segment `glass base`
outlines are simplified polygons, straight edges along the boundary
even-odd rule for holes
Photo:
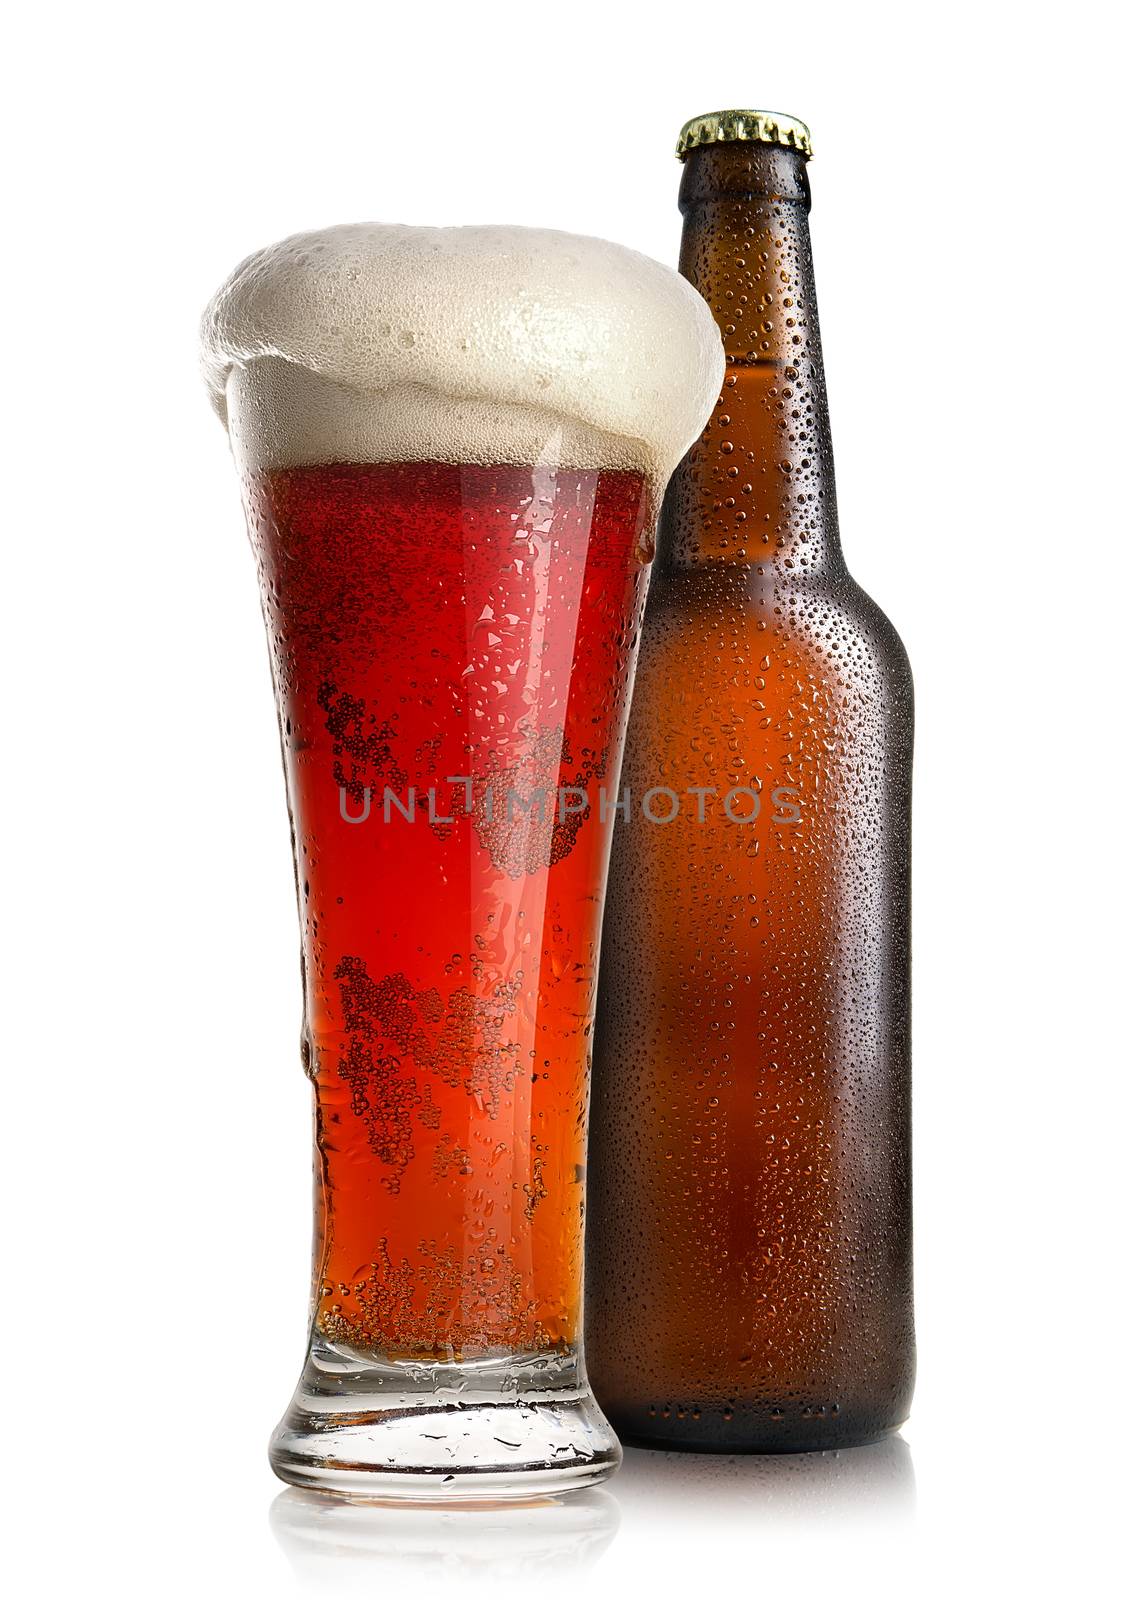
[[[582,1363],[574,1351],[499,1355],[458,1362],[393,1360],[353,1352],[316,1337],[291,1406],[272,1437],[269,1453],[272,1468],[284,1482],[361,1499],[458,1503],[535,1499],[596,1485],[615,1470],[623,1454],[616,1437],[591,1394]]]

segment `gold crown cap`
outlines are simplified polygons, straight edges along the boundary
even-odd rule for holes
[[[675,153],[681,161],[693,149],[704,145],[737,141],[755,141],[769,143],[796,150],[808,158],[813,154],[810,130],[805,123],[794,117],[762,110],[743,110],[731,109],[704,114],[688,121],[681,130]]]

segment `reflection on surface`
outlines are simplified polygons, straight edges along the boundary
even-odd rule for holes
[[[910,1448],[898,1435],[876,1444],[844,1450],[794,1455],[727,1456],[626,1449],[623,1466],[610,1483],[623,1512],[626,1528],[651,1518],[676,1519],[693,1523],[781,1524],[785,1521],[815,1523],[906,1520],[915,1510],[915,1481]]]
[[[304,1591],[329,1594],[373,1594],[386,1581],[401,1595],[470,1583],[511,1589],[536,1584],[554,1592],[574,1592],[573,1581],[594,1566],[621,1528],[627,1561],[646,1543],[653,1556],[668,1549],[671,1559],[705,1533],[744,1541],[753,1531],[769,1551],[774,1531],[815,1532],[907,1523],[915,1509],[915,1482],[910,1451],[904,1439],[895,1436],[873,1446],[803,1455],[722,1456],[626,1449],[624,1465],[606,1489],[595,1489],[531,1504],[447,1508],[364,1504],[292,1488],[279,1494],[271,1508],[271,1527]]]
[[[401,1585],[443,1578],[446,1584],[468,1581],[511,1584],[555,1580],[588,1570],[611,1542],[620,1523],[617,1503],[606,1490],[594,1489],[531,1504],[449,1508],[364,1504],[289,1487],[276,1497],[271,1509],[271,1528],[302,1584],[335,1593],[374,1592],[375,1581],[387,1580]]]

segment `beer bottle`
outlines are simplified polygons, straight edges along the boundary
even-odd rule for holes
[[[710,303],[724,339],[728,367],[718,408],[671,482],[662,513],[631,714],[605,919],[595,1049],[588,1199],[586,1345],[594,1392],[623,1440],[675,1449],[764,1452],[813,1450],[864,1443],[895,1429],[907,1415],[914,1370],[911,1280],[909,1106],[909,874],[912,689],[907,657],[893,626],[848,574],[839,543],[828,413],[809,239],[808,129],[792,118],[734,110],[695,119],[681,132],[682,271]]]

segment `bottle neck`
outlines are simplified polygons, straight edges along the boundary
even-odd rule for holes
[[[727,367],[723,391],[710,422],[671,480],[660,519],[657,556],[662,570],[721,564],[755,569],[771,578],[841,568],[829,421],[808,224],[810,196],[805,159],[796,152],[752,141],[701,146],[686,157],[679,204],[684,218],[679,270],[709,302],[723,336]]]

